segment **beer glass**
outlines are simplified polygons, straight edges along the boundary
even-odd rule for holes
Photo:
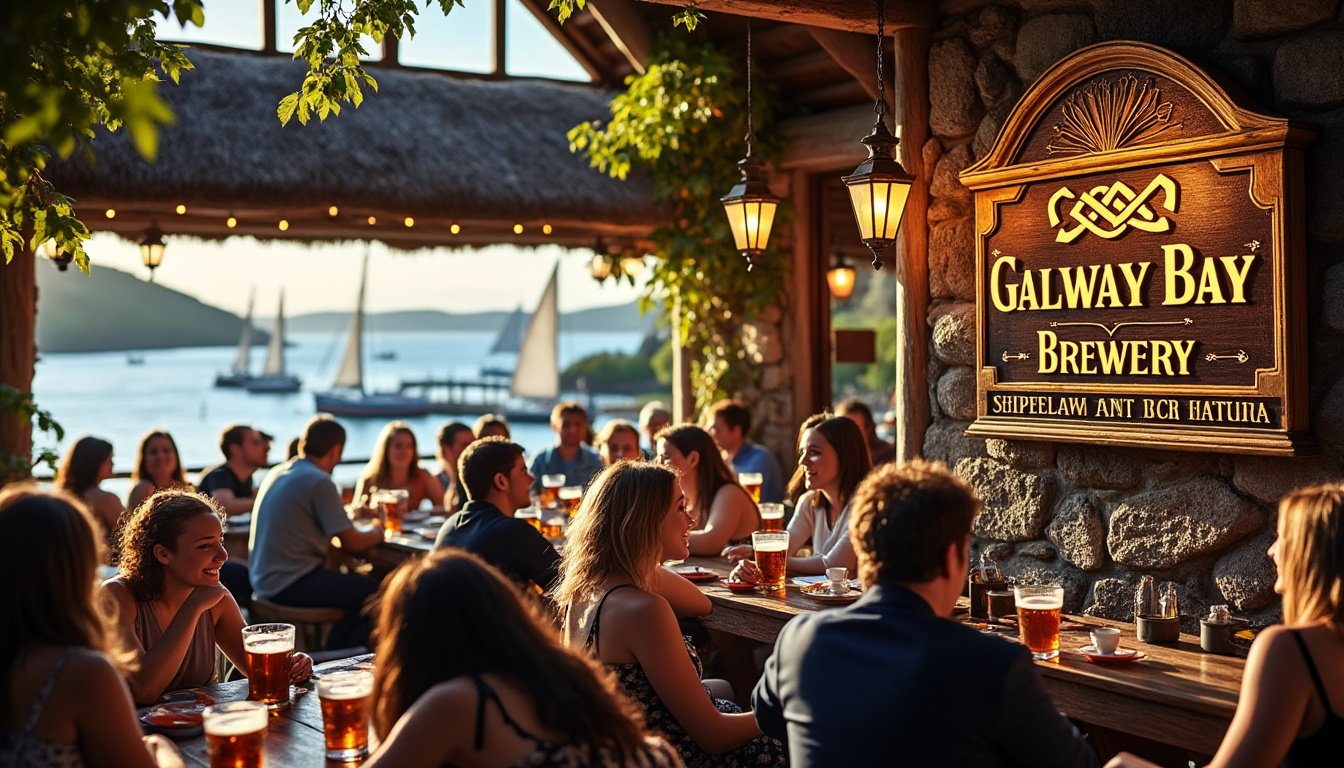
[[[1034,659],[1043,660],[1057,657],[1059,652],[1060,624],[1063,601],[1063,587],[1059,585],[1023,585],[1015,587],[1015,599],[1018,616],[1021,642],[1028,647]]]
[[[561,505],[565,510],[568,517],[572,519],[577,512],[581,503],[583,491],[582,486],[563,486],[558,492],[558,497]]]
[[[761,492],[761,488],[763,481],[763,476],[761,473],[749,472],[744,473],[740,473],[738,477],[739,482],[757,504],[760,504]]]
[[[249,699],[263,704],[273,709],[289,704],[289,691],[290,659],[295,647],[295,627],[291,624],[257,624],[244,627],[242,631],[244,647],[247,659],[247,675],[249,683]]]
[[[526,522],[539,531],[541,530],[541,514],[540,510],[534,507],[528,507],[523,509],[517,510],[514,514],[514,518],[522,520]]]
[[[770,590],[783,590],[788,552],[788,533],[780,531],[760,531],[752,533],[752,541],[755,562],[762,574],[761,587]]]
[[[560,514],[555,514],[543,513],[540,524],[540,533],[545,537],[549,539],[558,539],[564,536],[564,523],[566,518]]]
[[[269,714],[265,705],[254,701],[234,701],[206,707],[203,712],[203,725],[211,768],[262,768],[264,764],[264,743]]]
[[[542,508],[553,508],[558,505],[560,489],[565,486],[566,476],[562,474],[548,474],[542,476],[542,492],[540,498]]]
[[[761,520],[762,530],[767,531],[779,531],[783,530],[783,519],[785,512],[785,508],[782,503],[770,502],[759,504],[759,511]]]
[[[382,515],[386,535],[391,536],[401,534],[403,521],[408,508],[409,492],[403,489],[388,489],[377,492],[374,496]]]
[[[329,760],[350,761],[366,758],[368,752],[368,709],[374,682],[371,671],[352,669],[325,674],[316,682],[322,713],[326,755]]]

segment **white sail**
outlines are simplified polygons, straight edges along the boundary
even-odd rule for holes
[[[558,333],[557,264],[552,273],[539,303],[530,320],[519,351],[517,363],[509,392],[516,397],[551,399],[558,397],[560,389],[557,348]]]
[[[283,376],[285,371],[285,326],[283,306],[283,289],[280,293],[278,310],[274,326],[271,332],[267,355],[262,372],[262,376]]]
[[[250,371],[250,354],[252,343],[253,329],[252,325],[253,307],[255,296],[255,290],[250,294],[248,308],[243,323],[238,349],[231,370],[232,374],[246,376]]]
[[[365,253],[357,302],[353,317],[348,341],[342,362],[332,386],[337,389],[348,388],[363,391],[362,360],[362,335],[365,289],[369,256],[367,248]]]
[[[506,353],[517,353],[520,349],[527,319],[522,310],[520,305],[507,319],[505,324],[487,354]]]

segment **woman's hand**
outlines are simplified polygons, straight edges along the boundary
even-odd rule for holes
[[[217,584],[209,586],[198,586],[193,589],[184,606],[200,615],[210,610],[229,594],[226,588],[221,585]]]
[[[159,734],[151,734],[142,737],[145,746],[155,764],[159,768],[185,768],[185,764],[173,743],[165,737]]]
[[[758,584],[762,579],[762,574],[756,563],[750,559],[745,559],[738,562],[730,574],[729,579],[752,584]]]
[[[755,553],[751,545],[735,545],[724,548],[720,555],[724,558],[734,562],[751,559]]]
[[[296,652],[291,655],[290,664],[289,675],[291,683],[301,683],[311,678],[313,671],[313,665],[311,657],[304,653],[300,652]]]

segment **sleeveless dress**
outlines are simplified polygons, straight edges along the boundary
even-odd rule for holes
[[[47,701],[64,666],[75,649],[67,648],[62,653],[49,673],[20,729],[0,734],[0,765],[9,768],[82,768],[84,762],[76,742],[51,742],[38,739],[34,734],[34,730]]]
[[[474,743],[474,749],[481,750],[484,746],[485,708],[488,701],[497,708],[505,724],[521,738],[535,743],[534,750],[511,764],[508,768],[579,768],[589,766],[618,765],[616,757],[607,750],[573,742],[550,742],[536,737],[521,727],[508,713],[495,690],[483,678],[473,675],[471,679],[477,689],[478,697]],[[681,764],[675,752],[667,742],[655,736],[647,736],[641,753],[630,757],[621,764],[635,768],[673,768]]]
[[[1312,734],[1294,739],[1283,764],[1286,768],[1311,768],[1340,765],[1344,748],[1344,719],[1335,712],[1329,701],[1326,689],[1303,638],[1299,632],[1292,632],[1310,674],[1317,694],[1325,711],[1325,718],[1320,728]]]
[[[205,611],[194,629],[186,654],[180,666],[165,688],[165,692],[199,687],[212,683],[215,672],[215,652],[216,642],[215,629],[210,612]],[[151,603],[136,601],[137,611],[134,629],[137,639],[147,651],[162,639],[163,633]]]
[[[643,710],[648,727],[664,736],[678,751],[687,768],[749,768],[753,766],[787,766],[787,748],[780,740],[763,735],[730,752],[716,755],[705,752],[684,729],[660,698],[639,663],[606,665],[617,675],[618,688]],[[594,612],[593,619],[585,645],[595,657],[598,652],[600,613],[607,597],[617,589],[635,585],[617,585],[602,596]],[[706,687],[706,695],[710,697],[716,709],[723,713],[739,713],[744,710],[731,701],[714,698]],[[689,637],[683,636],[684,645],[698,676],[704,674],[701,661]]]

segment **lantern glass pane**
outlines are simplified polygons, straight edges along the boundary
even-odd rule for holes
[[[885,205],[886,217],[883,238],[889,240],[895,240],[911,187],[909,183],[896,182],[894,183],[884,183],[886,204]]]
[[[755,240],[757,249],[765,250],[768,244],[777,207],[777,203],[773,201],[763,201],[758,204],[758,229]]]
[[[848,186],[861,240],[868,240],[872,238],[874,229],[873,216],[872,190],[870,184],[866,181],[853,184]]]
[[[739,199],[724,203],[724,207],[733,236],[736,249],[740,251],[747,250],[750,246],[748,237],[747,218],[747,203]]]

